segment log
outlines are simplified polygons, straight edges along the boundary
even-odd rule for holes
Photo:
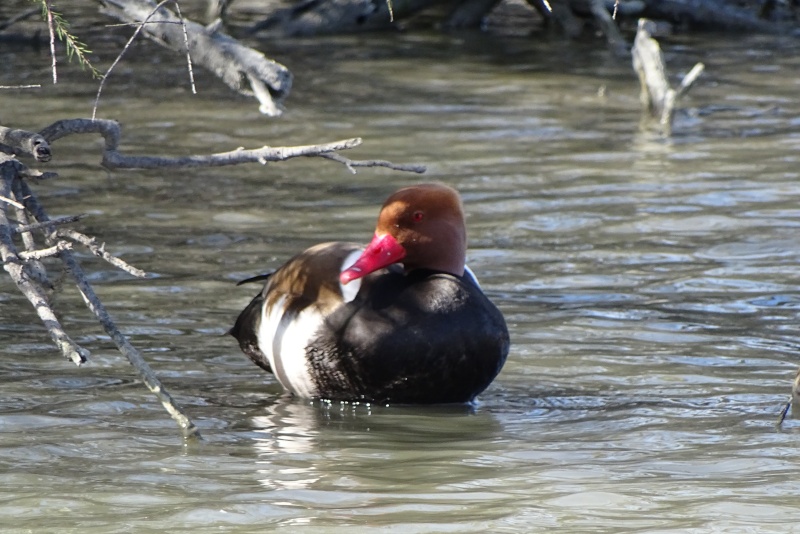
[[[125,22],[139,24],[148,19],[142,30],[151,39],[169,49],[185,53],[188,41],[188,52],[193,62],[211,71],[232,89],[241,94],[258,98],[260,112],[269,116],[281,115],[281,102],[288,96],[292,83],[292,75],[286,67],[265,57],[261,52],[243,45],[238,41],[223,33],[209,29],[197,23],[182,19],[163,7],[159,7],[150,0],[100,0],[103,13]]]

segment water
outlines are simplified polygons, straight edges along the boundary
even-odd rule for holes
[[[81,259],[112,314],[199,426],[205,442],[184,447],[175,426],[140,383],[68,285],[57,299],[65,327],[93,353],[90,363],[79,369],[59,357],[29,306],[7,279],[0,280],[0,521],[3,532],[344,532],[677,532],[790,532],[799,521],[797,420],[776,431],[775,421],[798,365],[800,144],[797,42],[773,38],[676,40],[664,44],[671,72],[685,72],[701,59],[708,68],[679,115],[671,141],[639,129],[638,86],[631,69],[598,46],[515,38],[401,34],[265,43],[297,76],[284,118],[268,120],[199,71],[200,95],[191,97],[179,60],[142,44],[109,80],[98,115],[121,120],[125,153],[185,154],[364,137],[364,145],[344,156],[429,165],[425,176],[362,168],[356,176],[331,161],[315,160],[188,171],[102,171],[98,139],[67,137],[55,144],[57,180],[33,185],[52,215],[90,213],[79,226],[107,243],[109,250],[156,276],[135,281],[86,255]],[[443,180],[461,190],[469,214],[470,264],[509,322],[513,350],[501,375],[472,409],[331,405],[286,399],[275,381],[248,362],[225,331],[257,288],[233,286],[236,280],[274,268],[293,253],[320,240],[368,240],[380,203],[394,188],[422,180]],[[0,92],[3,125],[36,129],[60,118],[90,115],[93,83],[63,69],[62,84],[35,92]],[[1,84],[30,83],[20,72],[47,83],[47,54],[8,48],[0,50]]]

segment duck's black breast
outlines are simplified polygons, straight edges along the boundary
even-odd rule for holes
[[[400,403],[439,403],[468,402],[487,387],[500,371],[509,350],[508,332],[502,315],[468,276],[463,278],[435,271],[417,270],[409,274],[386,272],[365,278],[357,297],[328,316],[323,326],[306,348],[310,372],[322,396],[334,400],[358,400]]]

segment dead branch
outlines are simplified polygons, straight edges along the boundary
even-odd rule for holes
[[[62,237],[70,239],[85,246],[94,255],[104,260],[113,266],[136,277],[144,278],[148,275],[143,271],[130,265],[126,262],[108,253],[105,249],[105,243],[98,245],[96,238],[91,237],[71,229],[60,229],[55,231],[58,237]]]
[[[187,20],[183,20],[164,7],[158,7],[150,0],[101,0],[102,11],[119,20],[140,25],[154,13],[153,20],[142,26],[142,31],[156,42],[170,49],[186,54],[186,40],[193,63],[207,69],[224,81],[229,87],[242,94],[255,97],[259,100],[261,112],[271,116],[279,115],[281,103],[289,93],[292,83],[292,75],[286,67],[265,57],[261,52],[245,46],[223,33],[212,31],[197,23]]]
[[[158,399],[180,427],[185,438],[199,438],[199,432],[196,427],[175,402],[138,351],[118,329],[84,274],[80,265],[68,247],[62,247],[58,254],[67,271],[73,278],[87,305],[97,318],[118,349],[129,361],[143,382]],[[13,180],[13,189],[18,200],[23,200],[26,210],[40,223],[49,223],[50,219],[27,184],[16,176]],[[50,224],[46,229],[45,236],[46,243],[51,246],[58,246],[58,231]],[[83,356],[82,363],[89,352],[73,344],[75,349]],[[59,348],[65,349],[62,342]],[[10,231],[6,231],[5,234],[10,236]],[[4,221],[0,219],[0,228]],[[9,184],[5,179],[2,184]]]
[[[684,77],[678,91],[672,89],[667,81],[663,56],[658,42],[651,37],[652,22],[642,18],[639,22],[632,52],[633,67],[639,78],[641,90],[640,95],[640,100],[643,106],[658,123],[664,135],[671,135],[674,110],[678,98],[686,93],[705,68],[700,62]]]
[[[386,167],[394,170],[417,173],[421,174],[426,172],[427,168],[422,165],[408,165],[396,164],[383,160],[365,160],[355,161],[344,157],[334,152],[327,153],[315,154],[320,157],[344,164],[352,174],[356,174],[355,167]]]
[[[13,206],[17,208],[23,208],[25,207],[21,204],[12,199],[1,196],[0,197],[0,202],[2,202]]]
[[[30,273],[26,263],[19,255],[13,240],[10,222],[7,215],[7,207],[6,203],[0,203],[0,256],[3,261],[3,265],[22,294],[30,301],[52,339],[64,356],[78,365],[85,362],[89,352],[73,341],[65,332],[50,305],[49,300],[42,286],[34,280]],[[13,190],[15,184],[20,181],[18,175],[22,164],[16,160],[0,155],[0,196],[10,198],[15,196]]]
[[[45,138],[39,134],[17,129],[13,129],[0,126],[0,151],[11,153],[17,155],[28,155],[40,162],[49,162],[53,154]],[[8,146],[8,150],[2,150],[2,145]]]
[[[19,226],[19,225],[12,228],[13,232],[18,234],[30,232],[51,226],[55,226],[73,223],[82,219],[85,215],[73,215],[71,216],[66,216],[57,218],[44,223],[39,223],[27,224]],[[24,209],[24,205],[20,204],[18,206]]]
[[[292,158],[329,155],[337,151],[350,149],[360,145],[363,140],[356,138],[316,145],[277,147],[266,146],[256,149],[238,148],[232,151],[208,155],[196,155],[176,157],[136,156],[128,156],[121,154],[118,150],[121,134],[119,124],[114,121],[102,119],[69,119],[55,122],[40,132],[41,136],[51,143],[67,135],[97,133],[105,139],[105,146],[102,158],[102,165],[108,169],[133,169],[213,167],[249,163],[261,163],[284,161]],[[400,165],[382,161],[380,165],[395,170],[413,172],[424,172],[424,167]],[[379,166],[373,162],[361,162],[327,157],[346,164],[350,167],[363,166]]]
[[[63,241],[58,241],[56,245],[43,249],[20,252],[18,255],[23,261],[38,260],[59,255],[63,251],[72,249],[72,245],[70,243]]]

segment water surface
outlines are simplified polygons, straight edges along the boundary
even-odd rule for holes
[[[371,168],[353,175],[335,162],[307,159],[276,164],[182,171],[103,171],[99,166],[99,139],[71,137],[55,144],[56,180],[33,185],[52,215],[90,213],[79,227],[106,242],[110,250],[155,276],[136,281],[83,253],[84,265],[114,317],[198,424],[206,441],[184,448],[174,425],[134,375],[68,284],[56,298],[66,329],[94,355],[80,370],[59,357],[28,304],[7,279],[0,280],[0,518],[4,532],[341,532],[346,529],[381,532],[790,532],[799,521],[797,421],[790,419],[779,432],[774,422],[797,366],[800,295],[800,116],[797,42],[772,38],[665,41],[666,58],[676,75],[702,59],[708,68],[677,118],[673,139],[640,129],[637,83],[628,62],[613,58],[600,46],[517,38],[399,34],[261,44],[293,70],[297,80],[284,118],[269,121],[206,74],[198,73],[199,96],[191,96],[180,61],[151,46],[141,46],[110,80],[98,115],[122,121],[124,151],[175,155],[363,137],[364,145],[345,156],[429,165],[424,177]],[[422,180],[442,180],[461,190],[469,217],[470,265],[508,320],[513,346],[507,366],[474,407],[418,408],[315,403],[285,398],[275,380],[248,362],[225,331],[258,288],[234,286],[236,280],[272,269],[303,247],[328,239],[369,240],[379,205],[392,189]],[[64,69],[61,84],[34,92],[0,92],[3,125],[35,129],[61,118],[90,115],[94,83]],[[18,73],[39,61],[37,80],[47,81],[47,55],[0,49],[1,84],[23,83]]]

